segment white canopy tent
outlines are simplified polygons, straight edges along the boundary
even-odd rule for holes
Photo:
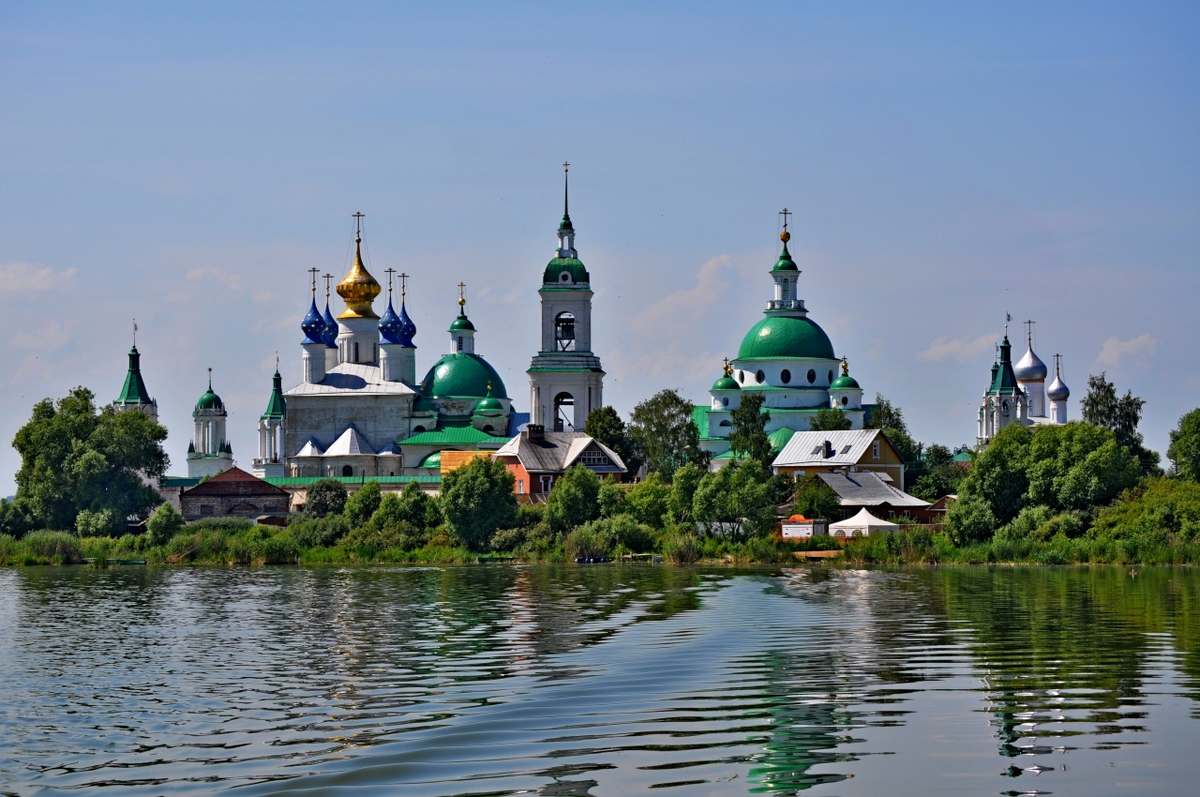
[[[836,537],[843,537],[868,536],[875,533],[888,532],[894,532],[899,529],[899,525],[878,518],[869,513],[864,507],[856,515],[851,518],[829,525],[829,535]]]

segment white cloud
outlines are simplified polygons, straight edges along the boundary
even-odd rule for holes
[[[928,361],[939,361],[951,357],[963,362],[971,361],[980,357],[989,351],[995,344],[995,338],[989,333],[974,339],[960,338],[949,340],[944,336],[938,338],[924,351],[917,355],[922,359]]]
[[[219,269],[211,268],[197,268],[187,272],[186,279],[191,280],[212,280],[229,288],[240,291],[243,290],[243,285],[241,275],[235,274],[227,274]]]
[[[1098,358],[1100,362],[1110,366],[1114,366],[1123,361],[1136,365],[1144,365],[1155,356],[1158,342],[1150,333],[1144,333],[1139,336],[1123,342],[1114,336],[1107,339],[1103,345]]]
[[[0,298],[11,295],[47,291],[58,288],[73,280],[78,270],[71,268],[61,272],[46,266],[17,261],[0,263]]]

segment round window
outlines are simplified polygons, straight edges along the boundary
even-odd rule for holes
[[[828,373],[828,380],[831,384],[834,378],[834,373],[831,369]]]
[[[763,383],[765,379],[765,375],[762,370],[758,370],[756,374],[756,379],[759,384]]]
[[[841,404],[844,406],[848,404],[848,397],[842,395],[841,400]]]
[[[781,381],[785,384],[790,383],[791,377],[790,370],[784,369],[781,373]]]
[[[560,281],[565,283],[570,281],[570,274],[567,272],[563,272],[560,277]]]
[[[810,369],[807,374],[807,379],[810,384],[814,383],[816,380],[816,373],[814,369]]]
[[[727,397],[722,399],[723,406],[728,406],[729,404],[729,400]]]

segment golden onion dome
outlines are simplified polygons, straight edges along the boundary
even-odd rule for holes
[[[356,237],[356,254],[353,266],[338,284],[335,289],[345,302],[346,310],[338,316],[339,319],[362,318],[379,319],[372,307],[373,300],[381,293],[381,286],[363,265],[361,254],[361,239]]]

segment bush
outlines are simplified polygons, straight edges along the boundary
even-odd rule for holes
[[[221,531],[229,535],[244,533],[255,527],[255,522],[244,518],[226,517],[206,518],[192,522],[186,525],[186,531],[193,533],[205,530]],[[268,527],[259,527],[259,533],[265,536],[269,536],[271,532],[264,530]]]
[[[343,484],[336,479],[329,478],[319,480],[307,487],[304,513],[311,517],[323,517],[331,514],[338,515],[343,513],[347,500],[347,491]]]
[[[599,505],[598,500],[601,484],[598,475],[581,464],[577,464],[569,469],[556,480],[547,501],[545,519],[556,531],[564,533],[599,517]]]
[[[32,524],[24,503],[16,500],[0,499],[0,534],[11,536],[14,540],[19,539],[30,530]]]
[[[693,533],[677,530],[664,537],[662,545],[662,552],[667,561],[676,564],[691,564],[699,559],[700,553],[696,537]]]
[[[949,505],[946,515],[945,528],[951,539],[956,545],[963,546],[991,539],[997,524],[988,501],[978,496],[969,494],[961,497]]]
[[[613,519],[596,522],[607,524],[609,536],[618,544],[627,550],[636,553],[647,553],[653,550],[656,542],[653,530],[650,526],[644,523],[639,523],[632,515],[619,515]]]
[[[185,522],[183,516],[169,504],[163,503],[147,521],[147,530],[151,544],[158,546],[164,545],[173,537],[183,529]]]
[[[608,525],[602,521],[593,521],[584,524],[568,534],[564,541],[564,552],[568,558],[596,558],[608,556],[615,543]]]
[[[545,505],[524,504],[518,507],[516,527],[527,529],[532,529],[545,521]]]
[[[82,561],[82,552],[79,537],[66,532],[44,531],[35,531],[26,535],[22,541],[28,553],[36,557],[47,559],[59,564],[78,563]]]
[[[671,488],[665,484],[661,475],[657,472],[652,472],[644,479],[632,487],[625,496],[626,510],[639,523],[656,528],[663,528],[664,517],[667,513]]]
[[[439,504],[449,531],[463,544],[474,551],[481,551],[487,546],[498,529],[514,527],[517,514],[517,502],[513,492],[514,478],[502,463],[485,457],[478,457],[445,475]]]
[[[365,483],[346,500],[343,513],[351,528],[357,527],[367,523],[379,508],[381,503],[381,489],[377,481],[372,480]]]
[[[288,526],[288,532],[297,545],[304,548],[332,546],[349,532],[350,526],[345,515],[329,515],[322,518],[310,518],[302,516]]]
[[[109,536],[116,531],[117,519],[111,508],[94,511],[85,509],[78,513],[75,526],[78,536],[85,537]]]
[[[598,497],[598,501],[601,517],[609,518],[629,511],[626,501],[626,487],[613,479],[609,478],[602,481]]]
[[[289,564],[296,563],[299,558],[299,552],[295,541],[286,531],[275,536],[269,537],[261,542],[260,557],[263,564]]]
[[[422,546],[425,541],[423,533],[406,521],[402,520],[379,529],[373,523],[361,526],[349,532],[342,541],[342,546],[368,557],[388,549],[413,550]]]
[[[491,550],[495,552],[508,552],[515,551],[524,545],[529,539],[529,529],[517,527],[519,528],[499,530],[493,537],[490,544]]]

